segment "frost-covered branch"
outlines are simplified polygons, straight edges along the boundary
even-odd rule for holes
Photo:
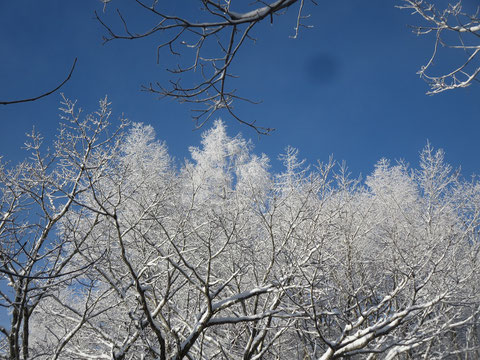
[[[104,122],[110,113],[105,99],[98,114],[83,120],[69,101],[64,106],[70,122],[62,127],[52,156],[42,156],[40,136],[34,135],[30,146],[33,158],[16,167],[0,167],[0,275],[0,305],[8,311],[9,326],[0,327],[0,354],[43,359],[217,359],[331,359],[344,357],[389,359],[407,354],[412,358],[440,358],[447,353],[476,359],[480,349],[477,324],[480,317],[479,274],[480,187],[477,180],[466,182],[444,162],[444,154],[427,145],[421,154],[418,170],[381,160],[364,182],[349,178],[344,167],[335,168],[332,161],[313,170],[304,165],[295,149],[289,148],[281,158],[286,169],[278,174],[271,173],[267,157],[253,155],[250,143],[239,137],[228,137],[224,123],[218,121],[205,133],[199,146],[190,148],[192,159],[177,167],[151,127],[133,123],[126,133],[112,136]]]
[[[414,26],[416,35],[424,35],[429,34],[434,37],[434,42],[432,56],[425,65],[417,72],[430,86],[429,94],[436,94],[448,90],[467,87],[476,81],[480,72],[479,54],[480,48],[480,19],[478,15],[478,9],[473,9],[469,12],[465,11],[462,1],[450,3],[444,8],[439,8],[435,3],[417,0],[403,0],[403,4],[398,8],[411,10],[413,14],[417,14],[423,19],[425,25]],[[450,54],[454,54],[456,60],[451,63],[446,60]],[[446,66],[442,66],[445,61]]]

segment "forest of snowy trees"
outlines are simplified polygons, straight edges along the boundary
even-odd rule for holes
[[[0,358],[9,359],[360,359],[478,359],[480,355],[480,330],[478,324],[480,305],[479,240],[480,186],[476,180],[465,180],[445,162],[443,152],[428,145],[421,151],[418,169],[380,159],[372,173],[363,180],[349,177],[347,169],[332,161],[308,167],[299,158],[295,149],[287,148],[280,158],[284,166],[282,172],[272,173],[267,156],[254,155],[251,144],[240,136],[230,137],[224,124],[218,120],[204,133],[200,147],[191,147],[191,160],[176,165],[149,125],[123,123],[115,129],[109,124],[110,108],[105,98],[96,113],[84,117],[68,99],[63,104],[64,118],[55,142],[50,147],[43,145],[41,136],[32,132],[28,145],[31,155],[17,167],[3,162],[0,173],[0,306],[5,322],[0,325]]]

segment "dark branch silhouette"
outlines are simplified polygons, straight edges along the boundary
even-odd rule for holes
[[[137,32],[131,28],[131,20],[117,8],[118,27],[111,24],[95,13],[96,18],[106,31],[104,42],[115,40],[131,40],[140,39],[154,35],[160,35],[160,42],[157,46],[157,64],[160,58],[160,53],[163,49],[172,56],[190,57],[190,63],[179,63],[173,68],[166,69],[172,74],[168,83],[151,82],[142,86],[142,90],[191,105],[197,129],[201,127],[219,110],[224,110],[237,121],[252,128],[259,134],[268,134],[274,129],[260,126],[252,119],[242,118],[233,106],[238,101],[256,103],[237,94],[237,90],[230,85],[237,76],[233,73],[232,66],[238,53],[248,40],[254,41],[251,34],[254,27],[265,19],[273,24],[273,17],[284,14],[286,10],[294,5],[299,7],[295,15],[295,24],[293,37],[297,37],[300,28],[309,26],[302,23],[308,16],[303,14],[305,0],[283,0],[255,1],[249,5],[249,10],[233,11],[234,6],[240,6],[241,2],[210,0],[198,0],[197,3],[201,6],[195,18],[189,18],[186,12],[175,14],[164,11],[165,3],[150,2],[146,0],[135,0],[139,8],[156,19],[145,32]]]
[[[76,57],[75,59],[72,66],[70,71],[67,77],[55,88],[38,96],[30,98],[16,100],[10,101],[0,101],[0,105],[9,105],[18,103],[22,103],[35,101],[47,96],[55,92],[60,89],[63,85],[69,81],[74,71],[76,65],[77,59]]]

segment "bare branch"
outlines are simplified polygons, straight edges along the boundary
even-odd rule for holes
[[[8,101],[0,101],[0,105],[8,105],[12,104],[30,102],[38,100],[51,94],[57,91],[69,81],[74,71],[76,65],[77,59],[76,57],[75,59],[69,73],[65,79],[55,88],[38,96],[30,98]]]
[[[194,56],[190,65],[177,65],[169,71],[178,77],[170,80],[168,86],[157,83],[142,86],[142,90],[175,99],[181,103],[191,104],[196,128],[200,128],[220,110],[226,110],[235,120],[250,127],[260,134],[267,134],[275,129],[256,125],[255,120],[242,118],[235,110],[234,105],[236,101],[247,101],[256,103],[236,94],[236,89],[229,87],[232,78],[236,77],[232,72],[232,65],[239,50],[244,44],[246,39],[252,39],[249,34],[256,25],[265,19],[273,20],[273,15],[281,15],[283,10],[290,8],[294,4],[300,4],[296,17],[295,36],[297,37],[304,20],[304,0],[277,0],[268,2],[258,1],[251,4],[252,10],[241,12],[233,11],[233,1],[201,0],[201,10],[205,16],[205,21],[191,20],[182,15],[171,15],[157,8],[157,1],[150,6],[145,1],[135,0],[141,9],[157,17],[158,21],[146,31],[139,33],[132,32],[127,25],[127,19],[117,10],[122,30],[116,30],[96,14],[97,19],[106,31],[105,42],[120,39],[134,40],[160,33],[165,40],[157,46],[157,63],[160,59],[160,51],[165,48],[174,56]],[[192,78],[187,85],[185,78]]]

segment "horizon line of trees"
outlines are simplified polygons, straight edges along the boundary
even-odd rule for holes
[[[224,123],[218,120],[203,134],[201,146],[190,148],[191,160],[175,167],[164,143],[157,140],[152,126],[122,122],[116,129],[109,125],[110,107],[106,97],[95,114],[83,116],[68,99],[61,105],[64,117],[55,142],[45,149],[40,134],[32,133],[27,144],[31,155],[19,165],[0,165],[0,311],[9,321],[0,323],[0,359],[25,359],[289,359],[476,359],[480,357],[478,319],[480,308],[479,263],[480,185],[476,179],[466,181],[444,161],[444,153],[427,145],[421,153],[418,169],[381,159],[365,181],[350,178],[345,167],[336,165],[333,160],[310,167],[301,161],[296,150],[288,147],[281,157],[284,167],[278,174],[271,171],[268,157],[253,154],[252,145],[240,136],[228,137]]]

